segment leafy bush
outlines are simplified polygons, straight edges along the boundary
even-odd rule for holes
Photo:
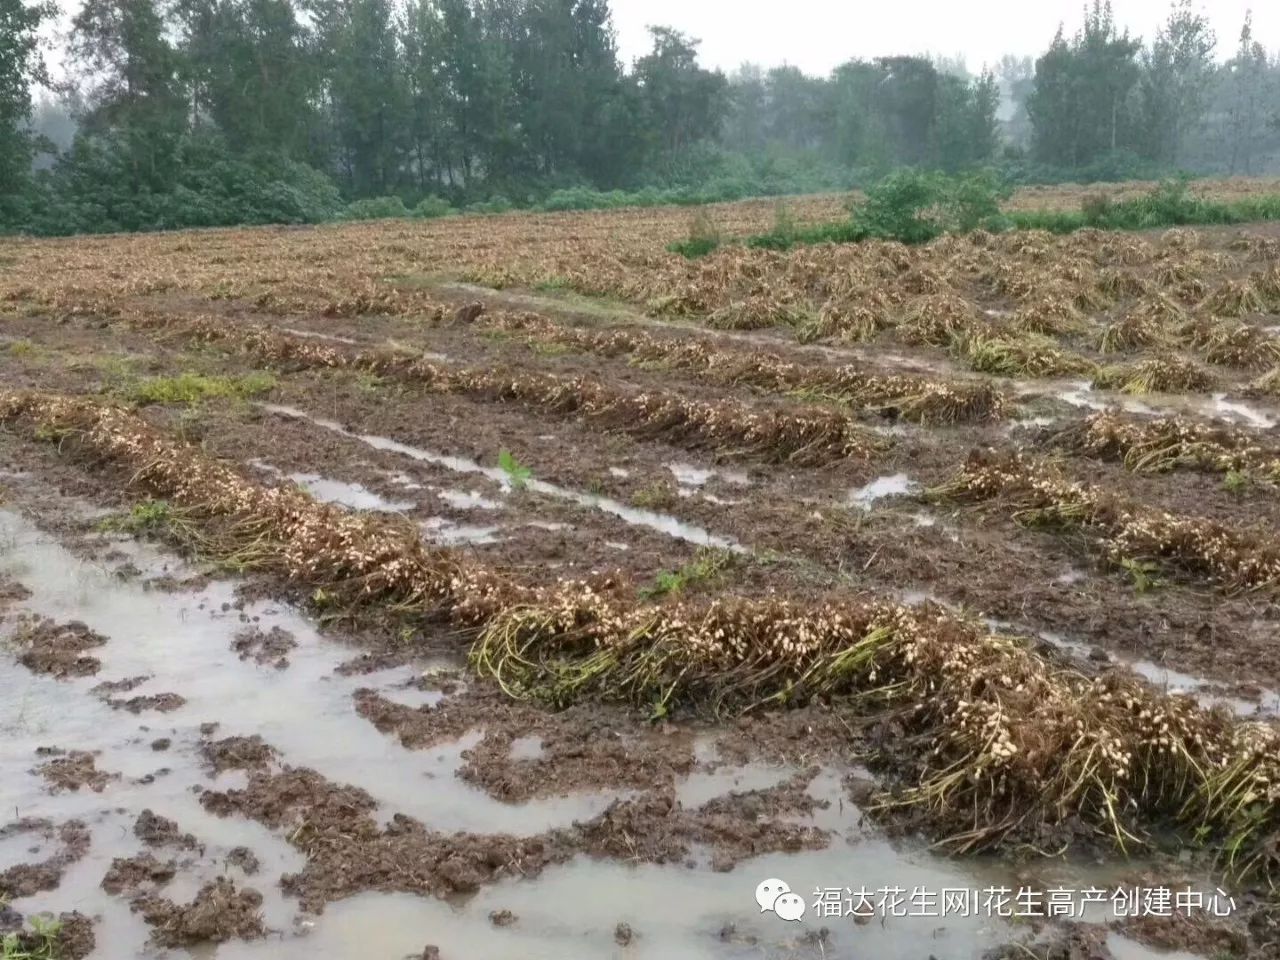
[[[948,182],[949,197],[947,201],[949,217],[948,229],[967,232],[983,227],[989,227],[1001,218],[1001,204],[1011,196],[1012,188],[992,170],[975,171]]]
[[[891,174],[866,191],[866,201],[854,212],[853,223],[865,237],[893,239],[910,244],[924,243],[940,235],[947,229],[943,209],[947,194],[944,175],[905,169]]]
[[[1096,227],[1103,226],[1112,213],[1113,204],[1110,196],[1104,193],[1093,193],[1085,196],[1081,202],[1081,212],[1086,224]]]
[[[385,196],[355,200],[348,204],[343,214],[343,220],[370,220],[400,218],[408,218],[410,214],[403,201],[398,196]]]
[[[910,244],[922,243],[948,232],[967,232],[978,228],[998,225],[1001,201],[1009,196],[1010,190],[994,172],[983,171],[955,177],[906,169],[892,173],[868,190],[866,202],[853,213],[855,232],[870,237],[896,240]]]
[[[1120,201],[1108,201],[1105,205],[1095,200],[1087,200],[1079,211],[1023,211],[1009,214],[1015,226],[1025,229],[1042,229],[1058,233],[1067,233],[1087,226],[1115,230],[1136,230],[1185,225],[1208,225],[1253,222],[1280,218],[1280,195],[1256,195],[1229,202],[1218,202],[1192,196],[1185,178],[1164,181],[1142,196]]]
[[[424,219],[440,218],[453,212],[451,205],[443,198],[432,195],[424,198],[412,209],[412,217]]]
[[[548,212],[569,211],[582,211],[596,209],[611,209],[626,206],[645,206],[638,194],[628,194],[619,190],[604,192],[582,186],[557,190],[549,195],[538,205],[538,209]]]
[[[116,136],[80,135],[52,169],[42,171],[30,180],[20,219],[9,219],[6,226],[34,234],[53,235],[276,223],[313,223],[333,219],[343,207],[337,189],[325,175],[310,167],[272,154],[233,158],[219,137],[194,134],[179,139],[171,156],[172,174],[156,185],[138,181],[131,164],[128,144]]]
[[[721,235],[719,230],[705,211],[699,211],[691,220],[687,240],[674,242],[667,248],[672,252],[678,253],[690,259],[702,257],[718,249],[722,241]]]
[[[497,195],[486,201],[473,203],[466,208],[467,212],[479,214],[502,214],[515,209],[515,205],[506,196]]]

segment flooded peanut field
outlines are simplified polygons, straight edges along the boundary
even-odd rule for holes
[[[1280,956],[1280,727],[1280,496],[1280,240],[1268,226],[1144,234],[1004,235],[764,251],[729,245],[696,262],[665,252],[680,215],[616,213],[0,243],[0,926],[7,958],[754,958],[1214,960]]]

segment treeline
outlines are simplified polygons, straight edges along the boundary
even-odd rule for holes
[[[1031,159],[1075,171],[1130,156],[1165,171],[1177,168],[1204,173],[1250,174],[1280,170],[1280,59],[1270,59],[1264,47],[1253,37],[1251,18],[1247,13],[1235,50],[1221,63],[1214,61],[1219,42],[1205,18],[1191,7],[1191,0],[1178,0],[1149,45],[1115,28],[1110,6],[1095,2],[1078,33],[1068,38],[1060,28],[1048,51],[1035,62],[1034,72],[1018,106],[1026,113]]]
[[[47,234],[273,222],[315,222],[343,216],[439,215],[458,208],[497,212],[517,205],[556,209],[631,203],[686,203],[860,186],[899,166],[952,171],[994,166],[1013,181],[1150,176],[1178,167],[1254,172],[1280,147],[1280,70],[1245,29],[1236,55],[1219,64],[1209,25],[1182,0],[1148,46],[1116,29],[1108,6],[1095,2],[1075,36],[1060,33],[1036,62],[1005,60],[997,74],[968,75],[961,65],[912,56],[848,62],[823,79],[789,68],[743,68],[729,77],[699,63],[697,42],[667,27],[651,28],[651,51],[627,66],[619,61],[607,0],[86,0],[75,15],[65,55],[74,79],[59,92],[74,111],[75,135],[59,128],[60,150],[31,126],[33,88],[48,83],[34,37],[54,11],[52,3],[0,0],[0,227]],[[52,134],[56,115],[46,108],[39,119]]]

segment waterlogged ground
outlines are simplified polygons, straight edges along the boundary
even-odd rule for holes
[[[576,788],[513,803],[459,778],[465,757],[485,738],[509,738],[507,765],[543,763],[544,738],[475,716],[428,749],[409,749],[358,715],[356,701],[372,699],[408,710],[421,723],[469,696],[466,681],[441,683],[446,692],[423,689],[422,679],[453,677],[451,663],[420,660],[393,667],[354,660],[352,649],[319,634],[306,618],[284,602],[243,600],[232,580],[208,580],[170,554],[103,534],[75,538],[74,550],[16,508],[0,510],[0,576],[25,594],[7,604],[0,769],[13,822],[47,821],[0,844],[0,868],[58,859],[64,852],[49,832],[75,822],[85,835],[52,889],[9,899],[11,909],[92,916],[99,956],[126,957],[155,953],[154,931],[129,903],[144,894],[183,905],[220,878],[254,894],[255,938],[199,951],[215,957],[417,956],[429,942],[445,956],[601,957],[871,956],[968,958],[1027,935],[1008,920],[986,917],[892,917],[863,925],[835,916],[788,924],[754,907],[755,885],[782,876],[809,901],[818,887],[961,889],[1110,886],[1141,873],[1087,865],[1041,864],[1030,870],[938,858],[911,841],[891,841],[867,823],[845,788],[860,769],[754,758],[736,737],[724,759],[714,729],[668,728],[642,739],[669,739],[674,768],[639,790],[612,787],[607,755],[573,774]],[[726,857],[740,854],[731,821],[673,862],[642,862],[645,854],[604,856],[589,848],[530,877],[504,876],[474,891],[465,874],[444,880],[443,896],[361,891],[306,911],[281,883],[305,868],[307,856],[289,841],[308,821],[303,814],[272,830],[248,816],[226,815],[206,798],[246,789],[246,771],[220,768],[256,753],[242,744],[258,740],[274,749],[270,769],[306,768],[329,789],[354,784],[368,793],[377,825],[406,817],[455,841],[462,859],[490,833],[532,837],[599,820],[614,803],[649,793],[691,813],[737,802],[742,822],[777,817],[778,831],[811,831],[805,852],[778,850],[747,858],[726,872]],[[90,676],[61,679],[32,672],[15,662],[22,625],[35,617],[82,625],[105,640],[91,649],[98,669]],[[99,685],[135,678],[131,696],[177,695],[175,709],[143,709],[124,720]],[[47,765],[82,756],[78,775],[54,784]],[[1113,932],[1121,958],[1157,955]],[[270,657],[255,657],[245,635],[277,638]],[[295,798],[285,791],[257,813],[268,817]],[[216,913],[193,929],[227,935]],[[539,774],[554,781],[560,764],[554,755]],[[40,506],[75,511],[76,503],[55,499]],[[581,767],[581,756],[564,753],[564,767]],[[125,886],[107,893],[104,886],[123,873]],[[395,867],[415,875],[423,866],[406,862]],[[380,876],[391,887],[415,879]]]
[[[1052,293],[1080,314],[1062,340],[1093,362],[1143,362],[1143,345],[1103,357],[1092,333],[1157,304],[1158,284],[1202,285],[1205,317],[1240,293],[1236,321],[1272,337],[1280,321],[1265,278],[1277,267],[1268,229],[1141,237],[1144,248],[1081,240],[867,254],[895,321],[861,343],[835,332],[801,344],[792,323],[727,330],[718,305],[767,275],[781,296],[852,305],[830,253],[727,252],[706,267],[671,260],[661,251],[679,218],[616,216],[259,232],[6,245],[15,267],[0,282],[0,387],[125,406],[149,425],[267,487],[298,487],[316,500],[365,514],[532,587],[575,581],[624,585],[638,604],[723,596],[890,601],[981,624],[1082,677],[1120,673],[1240,721],[1271,725],[1280,707],[1277,584],[1225,585],[1210,566],[1114,555],[1100,525],[1032,523],[1024,504],[945,494],[972,454],[1047,462],[1070,484],[1117,498],[1106,518],[1168,516],[1231,531],[1265,562],[1280,526],[1280,404],[1256,383],[1263,369],[1215,364],[1200,340],[1177,348],[1213,374],[1211,386],[1140,393],[1106,387],[1082,373],[983,377],[957,349],[902,336],[943,287],[962,291],[980,268],[1005,279],[1006,293],[974,295],[975,313],[1002,323],[1038,296],[1013,281],[1055,268]],[[40,915],[60,917],[59,956],[570,958],[1210,958],[1279,956],[1272,894],[1224,873],[1212,852],[1159,836],[1125,853],[1072,822],[995,854],[943,856],[929,842],[972,826],[970,810],[943,811],[948,830],[876,807],[878,789],[909,786],[912,771],[870,762],[907,743],[893,715],[869,721],[836,701],[715,716],[709,706],[578,703],[559,711],[516,698],[467,666],[471,635],[447,627],[406,629],[389,611],[348,616],[322,588],[301,590],[249,556],[226,558],[136,484],[135,472],[85,452],[72,434],[6,423],[0,446],[0,928],[31,932]],[[1105,906],[1055,920],[989,916],[817,916],[817,888],[1107,890],[1138,885],[1234,897],[1233,915],[1117,920]],[[1077,439],[1104,410],[1125,426],[1209,429],[1229,447],[1188,448],[1158,471]],[[921,383],[963,392],[990,383],[990,414],[934,419],[908,414]],[[756,886],[776,877],[804,898],[808,916],[790,924],[756,904]],[[829,375],[847,367],[900,390],[894,402],[841,395]],[[818,417],[847,418],[848,450],[795,441]],[[671,277],[677,316],[648,295],[654,276]],[[55,255],[75,265],[74,279],[40,267]],[[1101,305],[1083,294],[1091,284],[1119,294]]]

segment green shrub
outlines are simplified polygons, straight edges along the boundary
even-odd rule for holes
[[[581,211],[597,209],[611,209],[627,206],[641,206],[639,195],[626,193],[618,190],[604,192],[585,187],[574,187],[554,191],[538,205],[539,209],[547,212],[570,211]]]
[[[1001,219],[1001,204],[1011,196],[1012,188],[993,171],[984,170],[970,173],[947,183],[947,196],[948,231],[968,232],[983,227],[989,227]]]
[[[1125,200],[1104,202],[1088,197],[1079,211],[1020,211],[1009,215],[1016,227],[1027,229],[1042,229],[1057,233],[1068,233],[1086,226],[1115,230],[1135,230],[1188,225],[1232,224],[1280,219],[1280,194],[1256,195],[1229,202],[1212,201],[1192,196],[1185,178],[1163,181],[1144,195]]]
[[[1009,196],[1010,190],[993,171],[981,171],[955,177],[906,169],[892,173],[867,191],[867,199],[853,214],[854,233],[911,244],[926,242],[945,233],[970,231],[982,227],[999,226],[1000,203]]]
[[[400,218],[408,218],[411,214],[400,198],[396,196],[386,196],[360,199],[349,203],[343,213],[343,219],[352,221],[359,220],[370,220]]]
[[[479,214],[502,214],[512,210],[516,207],[508,197],[497,195],[486,201],[473,203],[466,208],[467,212]]]
[[[683,255],[687,258],[694,259],[704,256],[719,248],[722,242],[719,230],[705,211],[698,211],[691,220],[687,239],[673,243],[667,247],[669,251]]]
[[[1081,213],[1086,223],[1091,226],[1098,227],[1104,225],[1112,214],[1113,204],[1110,196],[1104,193],[1093,193],[1085,196],[1081,202]]]
[[[853,223],[865,236],[898,240],[911,245],[926,242],[942,234],[947,228],[944,207],[947,196],[947,181],[943,175],[905,169],[891,174],[866,191],[866,201],[854,212]]]
[[[412,210],[412,216],[416,218],[429,219],[445,216],[453,212],[449,202],[440,197],[434,196],[427,196],[418,203]]]

